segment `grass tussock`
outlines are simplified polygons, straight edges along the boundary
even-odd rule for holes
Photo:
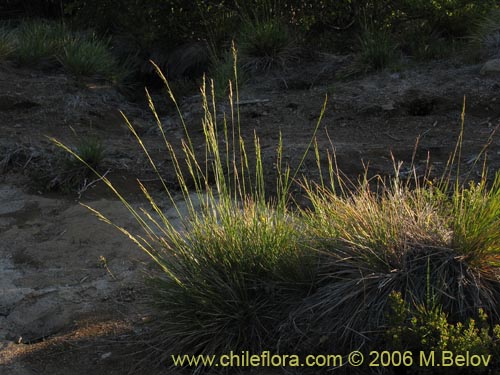
[[[170,250],[176,254],[175,258],[162,256],[161,263],[171,272],[171,277],[154,280],[155,305],[159,310],[155,339],[171,351],[194,353],[222,353],[242,350],[261,351],[270,346],[274,346],[278,338],[276,328],[287,319],[296,299],[306,295],[310,284],[310,254],[302,243],[295,219],[292,214],[249,200],[241,204],[220,201],[215,204],[211,213],[202,215],[192,223],[192,229]]]
[[[314,332],[331,332],[333,342],[364,342],[369,333],[383,327],[390,294],[397,290],[406,301],[423,305],[432,297],[453,319],[462,320],[475,316],[479,308],[483,308],[498,319],[498,271],[500,214],[499,177],[498,173],[490,187],[486,188],[486,182],[451,188],[435,187],[428,183],[411,187],[395,178],[388,183],[380,182],[376,190],[365,180],[352,192],[338,195],[334,190],[319,186],[308,185],[306,190],[314,208],[304,212],[310,236],[317,239],[315,247],[320,251],[322,260],[318,276],[318,289],[303,301],[302,306],[296,312],[295,321],[305,320]]]
[[[217,122],[214,88],[201,87],[205,113],[202,120],[205,139],[204,150],[195,149],[169,84],[158,68],[186,131],[182,150],[175,150],[165,135],[158,116],[158,128],[173,162],[183,199],[182,204],[174,199],[155,162],[132,125],[127,122],[165,188],[165,193],[184,221],[182,226],[168,219],[145,186],[140,185],[150,209],[135,210],[104,176],[99,176],[117,195],[142,227],[144,233],[134,234],[121,227],[115,227],[130,238],[158,264],[158,272],[150,275],[149,300],[154,309],[147,340],[162,353],[161,360],[168,360],[170,354],[207,354],[243,350],[257,351],[265,349],[277,352],[284,348],[313,353],[342,347],[353,349],[379,335],[387,323],[386,316],[394,292],[400,293],[405,303],[426,304],[432,300],[456,321],[472,318],[481,307],[494,320],[498,320],[498,288],[500,243],[500,173],[490,185],[483,179],[477,184],[462,184],[450,178],[451,172],[437,182],[415,178],[411,183],[400,180],[397,166],[394,178],[364,180],[350,188],[329,157],[329,178],[320,177],[319,181],[305,180],[302,184],[311,203],[311,208],[290,210],[290,188],[297,180],[297,173],[283,164],[282,143],[278,143],[276,167],[278,174],[274,199],[268,196],[258,137],[249,142],[241,138],[238,108],[234,105],[222,124]],[[238,103],[240,94],[229,85],[229,103]],[[91,169],[96,170],[81,155],[58,143]],[[450,162],[450,169],[461,153],[458,147]],[[233,83],[238,84],[237,68],[233,68]],[[100,219],[114,225],[101,214],[91,209]],[[151,110],[156,114],[155,105],[149,97]],[[188,181],[192,181],[195,189],[190,191]]]
[[[94,36],[86,37],[76,36],[68,39],[59,55],[60,61],[66,71],[77,76],[99,76],[113,80],[119,69],[119,65],[116,58],[112,55],[109,49],[108,44]]]
[[[11,59],[24,66],[35,66],[50,69],[58,69],[62,67],[66,72],[77,77],[95,77],[102,78],[114,83],[122,83],[130,76],[133,68],[128,61],[121,63],[112,53],[108,43],[92,34],[71,31],[62,23],[37,20],[22,21],[17,27],[1,27],[0,32],[0,59]]]
[[[273,68],[284,68],[288,62],[295,60],[297,57],[297,46],[286,24],[277,17],[271,17],[262,20],[247,17],[243,20],[243,24],[237,40],[241,54],[242,64],[244,68],[253,71],[267,71]]]
[[[224,99],[228,97],[231,82],[234,76],[234,64],[232,55],[229,51],[220,56],[213,55],[209,73],[211,78],[213,80],[215,99]],[[239,81],[242,86],[246,80],[246,74],[243,70],[239,70]]]
[[[58,53],[61,51],[67,39],[67,32],[63,24],[54,22],[40,21],[35,20],[31,21],[26,21],[22,23],[13,31],[16,39],[14,58],[22,65],[35,65],[44,60],[48,62],[54,62]]]
[[[359,57],[360,63],[365,66],[367,71],[374,70],[382,70],[386,68],[397,59],[397,52],[396,50],[397,46],[392,39],[392,36],[387,31],[381,30],[374,29],[370,30],[366,30],[359,38],[359,49],[360,47]]]
[[[93,180],[94,175],[92,171],[100,171],[105,154],[105,149],[102,143],[98,138],[92,137],[83,137],[77,142],[72,151],[75,155],[69,155],[66,153],[60,153],[54,154],[54,159],[52,167],[48,174],[39,176],[39,184],[44,188],[50,190],[58,190],[64,192],[78,192],[78,194],[86,189],[89,181]],[[80,160],[84,160],[83,164]]]
[[[478,60],[485,57],[488,58],[500,58],[500,9],[495,9],[476,21],[474,29],[469,38],[470,49],[470,53]]]
[[[6,27],[0,26],[0,61],[2,61],[8,58],[14,51],[14,44],[12,36],[12,32],[8,29]]]

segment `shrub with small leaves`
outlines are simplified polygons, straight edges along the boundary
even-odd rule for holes
[[[225,99],[229,93],[230,81],[234,82],[235,76],[235,64],[239,65],[238,61],[235,61],[235,57],[229,50],[220,57],[212,57],[211,67],[209,72],[209,76],[214,82],[213,88],[215,97],[218,99]],[[248,81],[249,75],[244,69],[239,69],[237,77],[239,86],[243,86]]]
[[[482,309],[479,310],[477,321],[470,317],[465,323],[459,321],[455,323],[450,322],[448,316],[439,305],[432,302],[427,306],[422,304],[412,305],[404,301],[400,292],[392,292],[389,298],[388,326],[383,338],[384,346],[387,350],[417,353],[422,352],[429,353],[434,352],[435,357],[438,361],[444,351],[448,351],[456,355],[468,352],[472,355],[481,355],[485,358],[490,358],[488,366],[468,367],[462,370],[454,366],[448,373],[486,373],[493,368],[498,365],[498,355],[500,351],[500,325],[496,325],[491,329],[487,316]],[[418,374],[433,373],[434,368],[426,368],[414,366],[409,373]]]

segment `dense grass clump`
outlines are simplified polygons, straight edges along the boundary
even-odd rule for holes
[[[0,28],[0,59],[11,59],[24,66],[36,66],[49,69],[58,69],[62,67],[65,71],[78,77],[99,77],[115,83],[123,82],[130,74],[131,70],[127,63],[120,63],[112,53],[108,42],[95,36],[94,34],[73,32],[61,23],[37,20],[22,21],[17,27]]]
[[[47,184],[47,188],[54,190],[59,190],[65,192],[79,192],[87,188],[87,185],[94,175],[92,171],[100,170],[105,153],[105,149],[102,143],[98,138],[92,137],[83,137],[78,141],[73,150],[75,156],[66,154],[60,155],[56,155],[56,160],[54,164],[54,169],[51,173],[50,180]]]
[[[14,31],[16,38],[15,53],[14,57],[21,65],[36,65],[42,60],[46,60],[46,62],[55,62],[57,54],[61,51],[67,39],[68,34],[63,24],[54,22],[33,20],[22,22]]]
[[[266,71],[274,67],[282,68],[290,61],[296,58],[297,54],[297,48],[295,43],[286,24],[277,17],[262,20],[251,18],[244,19],[242,27],[239,34],[238,43],[244,67],[254,71]]]
[[[66,71],[77,76],[99,76],[113,80],[114,76],[119,69],[119,65],[116,58],[110,53],[108,44],[99,39],[94,36],[88,37],[80,37],[76,36],[67,39],[61,52],[59,58]]]
[[[104,158],[105,150],[101,140],[95,137],[83,137],[78,143],[76,147],[75,151],[79,157],[83,159],[91,168],[96,169],[100,166]],[[79,167],[82,167],[81,162]]]
[[[367,30],[359,37],[360,50],[360,54],[359,58],[362,65],[366,67],[365,70],[381,70],[387,67],[396,60],[397,56],[396,45],[392,39],[391,35],[387,31],[381,30]]]
[[[311,281],[312,257],[302,241],[296,220],[292,214],[249,200],[240,204],[235,202],[208,199],[211,209],[194,220],[183,238],[178,238],[175,244],[167,248],[175,257],[162,255],[160,262],[169,272],[169,278],[157,278],[152,285],[154,292],[154,305],[160,310],[156,318],[155,339],[172,351],[183,353],[225,353],[231,351],[248,350],[258,352],[275,345],[279,338],[277,328],[286,320],[296,301],[307,294]]]
[[[4,27],[0,26],[0,61],[4,60],[10,56],[14,51],[14,45],[12,37],[12,32],[8,29]]]
[[[484,57],[491,58],[496,58],[500,57],[500,9],[495,9],[476,22],[475,27],[469,38],[470,42],[471,52],[475,54],[475,58],[480,59]]]
[[[209,71],[210,78],[214,81],[214,93],[216,98],[219,99],[227,98],[229,91],[230,82],[234,75],[234,63],[231,55],[229,51],[219,56],[214,54],[212,57],[211,67]],[[241,75],[245,76],[244,72],[240,71],[240,84],[243,84],[244,78],[242,79]]]
[[[375,192],[366,180],[353,191],[341,195],[323,186],[306,187],[314,209],[303,212],[312,236],[317,239],[317,248],[321,251],[323,260],[319,272],[320,282],[316,291],[303,302],[303,307],[297,311],[297,320],[302,316],[311,316],[317,332],[331,332],[333,340],[343,339],[365,341],[365,335],[383,325],[389,295],[395,291],[400,292],[405,300],[422,304],[432,297],[453,319],[462,320],[475,315],[479,308],[483,308],[498,319],[498,258],[500,254],[500,173],[487,190],[485,180],[477,185],[455,187],[451,189],[429,185],[411,187],[395,178],[387,184],[382,183]]]

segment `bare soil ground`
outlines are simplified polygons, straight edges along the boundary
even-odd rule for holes
[[[135,341],[148,310],[141,298],[143,272],[154,268],[151,261],[126,238],[90,214],[79,202],[83,202],[103,212],[119,224],[133,230],[138,227],[121,203],[101,183],[91,184],[77,193],[49,193],[52,163],[58,151],[44,136],[54,136],[71,146],[88,134],[102,139],[106,152],[103,170],[136,206],[147,206],[136,185],[135,177],[148,181],[152,190],[160,195],[155,178],[137,143],[129,133],[119,111],[123,111],[131,120],[160,164],[169,184],[175,189],[174,175],[153,118],[146,105],[130,103],[113,88],[96,81],[79,82],[61,73],[18,68],[1,63],[0,71],[0,374],[122,374],[137,368],[144,346]],[[336,73],[349,62],[349,58],[322,54],[317,60],[303,63],[286,71],[253,78],[240,92],[241,129],[244,137],[251,140],[255,130],[259,137],[271,189],[276,147],[281,132],[283,139],[285,160],[296,166],[309,143],[327,93],[330,99],[317,137],[321,151],[335,149],[339,166],[349,177],[356,178],[368,164],[372,174],[390,175],[394,173],[391,155],[407,164],[411,160],[416,139],[420,138],[415,164],[423,170],[429,154],[437,173],[442,170],[457,141],[463,101],[466,96],[466,113],[463,161],[469,167],[493,134],[488,151],[489,172],[497,171],[500,164],[500,139],[492,133],[500,120],[500,77],[479,75],[480,65],[470,66],[451,61],[415,65],[396,72],[382,72],[348,80],[339,79]],[[182,109],[194,143],[202,151],[201,102],[199,95],[183,99]],[[166,134],[176,146],[183,139],[183,130],[172,107],[167,105],[166,95],[158,93],[155,97]],[[300,172],[305,175],[317,176],[314,158],[310,154]],[[173,372],[142,362],[141,369],[152,374]],[[230,114],[228,102],[220,101],[218,108],[221,121],[225,112]]]

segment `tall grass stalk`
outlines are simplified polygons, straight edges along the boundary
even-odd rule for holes
[[[264,170],[259,141],[256,133],[250,145],[243,139],[240,129],[239,102],[236,48],[233,44],[234,67],[234,82],[229,85],[231,109],[230,118],[218,124],[213,82],[208,90],[205,80],[200,91],[203,99],[204,116],[202,120],[205,143],[204,150],[200,151],[195,148],[168,82],[157,66],[155,66],[177,109],[185,131],[185,139],[179,153],[167,138],[148,92],[148,99],[166,148],[170,154],[187,212],[183,211],[161,174],[160,169],[131,123],[124,117],[126,122],[162,183],[167,195],[183,221],[183,226],[177,226],[169,220],[143,184],[138,182],[151,209],[136,210],[115,188],[105,176],[100,176],[138,221],[144,233],[135,234],[110,222],[104,215],[89,207],[100,219],[114,226],[129,237],[158,264],[161,272],[150,277],[151,302],[155,309],[150,340],[167,356],[172,353],[220,353],[245,349],[257,351],[275,345],[279,340],[278,330],[295,306],[297,299],[307,295],[314,278],[315,256],[302,236],[301,224],[295,214],[287,206],[292,176],[298,174],[290,172],[290,168],[282,165],[282,145],[280,141],[277,158],[282,168],[278,172],[278,189],[273,200],[266,195]],[[75,158],[92,168],[85,160],[58,141],[53,140],[61,147],[72,153]],[[189,181],[193,182],[194,192],[189,189]]]

